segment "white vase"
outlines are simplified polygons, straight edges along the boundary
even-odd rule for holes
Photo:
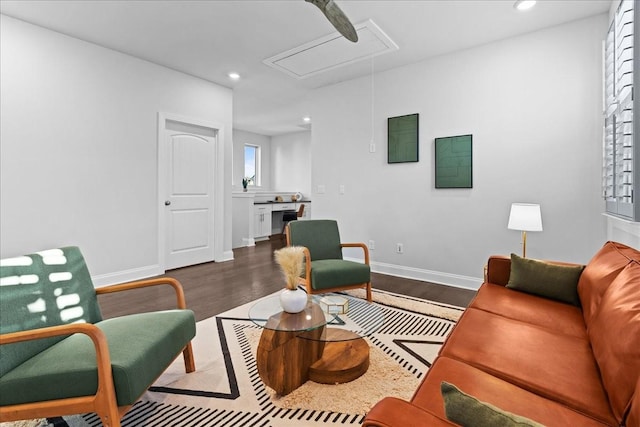
[[[280,300],[281,306],[285,312],[292,313],[299,313],[306,307],[307,303],[307,293],[301,289],[292,290],[288,289],[284,289],[280,295]]]

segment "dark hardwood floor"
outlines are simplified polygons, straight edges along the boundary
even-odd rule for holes
[[[273,251],[283,246],[284,242],[278,238],[259,243],[254,247],[234,249],[234,260],[221,263],[206,263],[168,271],[165,275],[178,279],[184,287],[188,307],[195,311],[197,320],[202,320],[274,292],[283,288],[283,277],[273,258]],[[175,308],[175,295],[169,285],[100,296],[100,305],[105,319],[129,313]],[[371,285],[375,288],[460,306],[467,306],[475,294],[475,291],[373,273]]]

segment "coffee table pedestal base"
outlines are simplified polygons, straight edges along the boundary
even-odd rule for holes
[[[325,327],[305,333],[308,338],[301,338],[297,332],[286,332],[264,329],[258,346],[256,359],[258,372],[265,385],[270,386],[278,395],[287,395],[308,380],[325,384],[335,384],[349,382],[363,375],[369,367],[369,347],[366,341],[356,334],[349,331],[327,328],[325,332],[333,341],[319,341]]]
[[[362,338],[353,333],[345,331],[339,332],[353,334],[353,340],[326,342],[323,353],[321,358],[310,366],[308,373],[309,379],[315,382],[325,384],[338,384],[352,381],[363,375],[367,370],[369,366],[369,347],[366,341]]]
[[[262,333],[257,352],[256,362],[259,375],[265,384],[273,389],[280,395],[286,395],[297,388],[308,380],[308,368],[321,357],[325,343],[321,341],[308,340],[299,338],[297,332],[290,332],[276,331],[265,329]],[[321,335],[322,328],[316,332]]]

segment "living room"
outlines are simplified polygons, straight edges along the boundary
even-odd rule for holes
[[[187,72],[124,53],[128,46],[102,47],[99,42],[72,37],[63,27],[65,20],[74,21],[74,14],[43,3],[62,26],[52,29],[29,22],[17,2],[3,2],[0,12],[1,161],[0,174],[0,259],[75,244],[83,250],[96,287],[159,275],[167,271],[163,179],[158,142],[161,129],[159,117],[195,119],[218,126],[216,136],[212,260],[221,264],[234,259],[232,202],[234,194],[242,193],[242,145],[258,141],[271,153],[264,162],[265,188],[252,188],[249,192],[298,191],[313,202],[312,219],[337,219],[344,241],[369,242],[372,272],[475,290],[481,285],[488,257],[522,251],[520,231],[507,229],[510,205],[515,202],[540,204],[544,231],[528,233],[527,256],[586,264],[608,239],[639,248],[640,230],[638,223],[606,215],[602,194],[603,86],[602,44],[617,2],[557,2],[587,6],[595,12],[568,20],[413,60],[397,68],[379,69],[382,58],[369,58],[360,64],[366,71],[349,79],[315,87],[304,94],[301,113],[312,118],[311,130],[261,131],[236,117],[236,92],[256,84],[248,78],[237,83],[218,84]],[[434,188],[434,139],[457,135],[473,135],[473,187],[448,189]],[[419,119],[419,161],[393,164],[387,162],[387,119],[417,112]],[[345,11],[357,11],[356,20],[365,19],[360,7],[345,0]],[[513,20],[526,27],[527,18],[508,5]],[[279,154],[295,143],[299,158]],[[117,15],[110,16],[113,32],[118,32]],[[300,10],[318,11],[301,1]],[[348,258],[360,258],[359,253],[346,251]],[[238,7],[246,13],[253,1]],[[100,25],[88,19],[85,26]]]

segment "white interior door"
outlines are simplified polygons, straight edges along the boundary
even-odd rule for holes
[[[164,198],[165,250],[165,269],[171,269],[204,262],[213,261],[214,257],[214,173],[217,138],[217,130],[196,125],[169,120],[165,120],[163,143],[164,161],[158,166],[166,168],[164,172],[165,181],[164,190],[166,194]]]

